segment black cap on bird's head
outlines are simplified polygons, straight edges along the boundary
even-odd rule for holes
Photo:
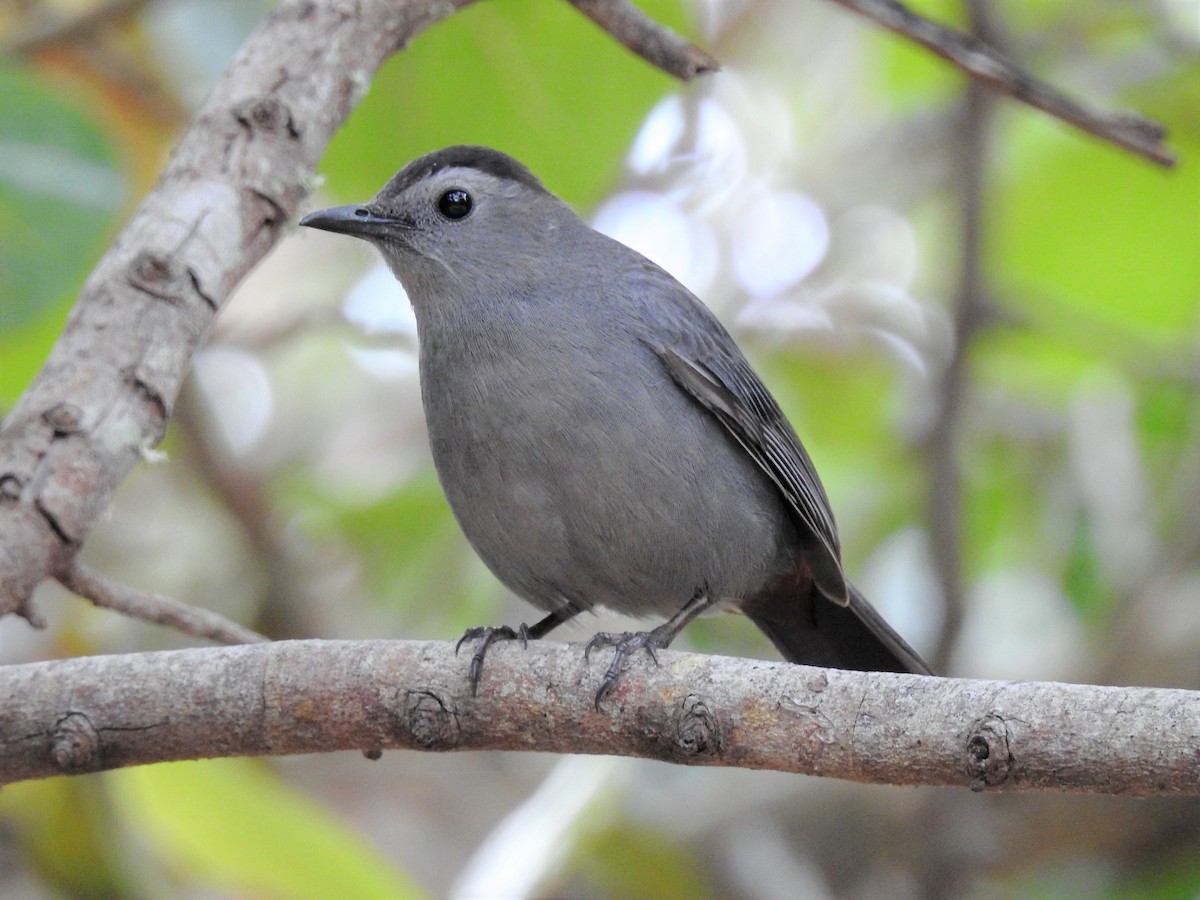
[[[411,162],[390,179],[369,203],[318,210],[305,216],[298,223],[303,226],[370,239],[394,237],[397,229],[403,229],[405,224],[402,218],[396,215],[396,205],[409,190],[443,172],[454,170],[473,170],[493,177],[501,181],[513,182],[544,194],[548,194],[538,178],[525,166],[510,156],[487,147],[471,145],[457,145],[430,153]],[[457,189],[467,197],[445,196],[439,199],[443,215],[451,219],[463,218],[470,210],[471,199],[469,192]],[[455,192],[452,188],[446,191],[447,196]]]
[[[399,171],[379,192],[379,198],[397,196],[410,187],[442,171],[452,169],[474,169],[491,175],[499,179],[517,182],[539,191],[546,191],[540,181],[526,166],[504,153],[487,147],[472,145],[457,145],[430,153],[411,162]]]
[[[314,211],[300,220],[301,225],[360,238],[376,246],[417,307],[436,294],[460,296],[462,291],[482,289],[499,277],[538,278],[543,266],[531,260],[554,261],[563,235],[577,227],[589,231],[568,206],[548,191],[528,168],[506,154],[481,146],[457,145],[428,154],[407,164],[367,203]],[[511,266],[515,259],[527,260],[524,270]]]

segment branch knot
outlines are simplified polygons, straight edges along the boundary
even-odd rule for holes
[[[144,250],[136,255],[129,267],[128,282],[132,287],[158,299],[174,303],[180,301],[177,293],[170,290],[171,285],[177,281],[177,274],[173,269],[170,258],[153,252]]]
[[[407,695],[407,727],[414,743],[419,747],[426,749],[444,749],[456,746],[460,743],[460,729],[457,716],[453,714],[441,698],[429,691],[410,691]]]
[[[53,430],[55,435],[61,437],[76,433],[83,429],[83,413],[79,406],[69,402],[62,401],[43,411],[42,418]]]
[[[968,736],[965,746],[965,769],[971,780],[971,790],[979,791],[1005,783],[1011,773],[1013,759],[1010,748],[1011,734],[1004,717],[991,713],[976,722]]]
[[[9,504],[18,502],[20,499],[25,479],[18,475],[13,473],[6,473],[0,476],[0,504]]]
[[[248,129],[268,134],[283,134],[292,139],[298,138],[300,134],[289,107],[275,97],[268,96],[250,100],[239,105],[233,112],[237,121]]]
[[[721,735],[718,719],[701,696],[690,694],[682,702],[676,722],[676,745],[687,757],[717,756],[721,751]]]
[[[79,712],[72,712],[59,719],[52,737],[51,756],[56,767],[66,774],[97,771],[101,769],[101,739],[99,733],[87,715]]]

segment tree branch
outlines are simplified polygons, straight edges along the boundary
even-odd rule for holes
[[[145,452],[161,440],[192,357],[218,311],[242,277],[275,245],[309,188],[309,179],[335,130],[345,121],[382,62],[426,27],[474,0],[362,0],[358,2],[283,0],[249,38],[197,114],[163,174],[89,278],[47,363],[0,427],[0,616],[12,612],[40,625],[29,599],[35,586],[49,576],[70,579],[73,560],[119,484]],[[582,3],[593,17],[631,47],[660,46],[652,61],[678,69],[677,53],[698,65],[684,42],[617,4]]]
[[[66,326],[41,372],[0,427],[0,615],[12,611],[30,618],[29,595],[40,580],[66,571],[120,482],[145,451],[159,442],[193,353],[236,283],[276,242],[308,188],[308,179],[328,142],[364,92],[373,72],[388,56],[425,27],[467,2],[437,3],[415,0],[366,0],[352,5],[285,0],[268,15],[223,75],[176,150],[166,170],[87,281]]]
[[[493,646],[477,698],[468,693],[466,657],[456,657],[451,642],[297,641],[231,647],[80,658],[0,668],[0,694],[10,699],[0,711],[0,783],[170,760],[245,755],[275,755],[358,749],[375,758],[385,748],[448,751],[492,749],[626,755],[680,763],[780,770],[875,783],[956,786],[1005,791],[1040,790],[1135,795],[1200,795],[1200,693],[1177,690],[958,680],[821,668],[664,651],[659,668],[639,655],[597,713],[592,700],[604,665],[587,666],[579,645],[511,643]]]
[[[569,0],[567,1],[632,52],[651,64],[687,82],[700,75],[717,71],[721,66],[715,58],[651,19],[626,0]]]
[[[984,271],[984,211],[990,128],[995,97],[980,81],[971,78],[966,85],[961,124],[958,133],[956,161],[960,179],[961,221],[960,275],[953,308],[954,349],[938,381],[937,411],[925,440],[929,502],[928,523],[932,552],[945,614],[932,662],[935,671],[948,671],[952,650],[965,621],[966,606],[962,573],[963,493],[961,462],[961,425],[971,386],[968,362],[976,339],[987,320],[987,286]],[[970,0],[968,7],[975,34],[994,44],[997,36],[986,0]]]
[[[136,619],[173,628],[186,634],[227,644],[240,644],[266,641],[267,638],[211,610],[187,604],[161,594],[141,590],[116,582],[76,560],[58,577],[63,586],[97,605]]]
[[[896,0],[831,0],[903,36],[949,61],[974,78],[982,80],[998,91],[1045,112],[1081,130],[1165,167],[1173,166],[1177,159],[1164,145],[1166,130],[1162,125],[1129,111],[1104,112],[1088,108],[1026,72],[993,47],[973,36],[959,32],[917,15]]]

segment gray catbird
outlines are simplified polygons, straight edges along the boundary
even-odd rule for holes
[[[648,633],[598,634],[587,646],[617,648],[596,700],[612,689],[628,652],[666,647],[685,625],[705,610],[728,607],[748,615],[789,661],[850,669],[929,673],[929,667],[845,579],[830,505],[809,457],[776,403],[725,329],[705,306],[673,277],[634,251],[590,228],[523,165],[492,148],[457,145],[422,157],[400,170],[369,203],[311,212],[300,224],[365,239],[375,245],[410,297],[418,323],[422,393],[434,463],[450,505],[469,541],[504,585],[550,614],[532,626],[471,629],[464,638],[481,639],[469,673],[476,686],[488,644],[498,639],[537,638],[596,604],[630,616],[667,616],[666,622]]]

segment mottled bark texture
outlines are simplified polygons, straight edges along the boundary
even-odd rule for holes
[[[425,0],[363,0],[357,3],[284,0],[248,40],[193,121],[164,172],[87,281],[64,330],[43,369],[0,427],[0,614],[15,613],[38,623],[29,599],[38,582],[65,573],[118,486],[141,456],[160,441],[193,355],[234,286],[272,248],[308,190],[311,176],[332,135],[361,98],[379,65],[422,29],[470,1],[432,3]]]
[[[771,769],[875,783],[960,786],[980,790],[1045,790],[1134,795],[1200,795],[1200,694],[1179,690],[966,680],[832,670],[780,663],[671,652],[660,652],[661,666],[639,654],[597,712],[593,698],[606,661],[586,663],[579,645],[511,642],[492,647],[477,696],[471,696],[467,679],[468,653],[456,657],[453,643],[299,641],[65,660],[0,668],[0,696],[11,698],[0,710],[0,783],[168,760],[358,749],[373,757],[386,749],[451,750],[515,750],[624,755],[689,764]]]

